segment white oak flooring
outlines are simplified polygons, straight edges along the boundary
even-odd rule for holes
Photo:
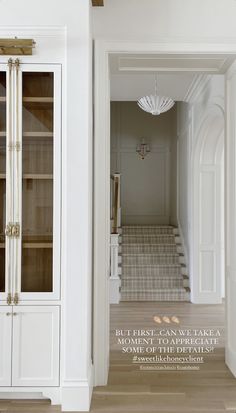
[[[224,322],[224,307],[220,305],[194,305],[190,303],[180,303],[129,302],[111,306],[111,346],[110,369],[108,386],[95,388],[93,393],[91,413],[127,413],[131,412],[142,413],[211,413],[236,412],[236,381],[224,363],[224,345],[222,337],[220,346],[215,353],[207,356],[206,361],[199,371],[182,372],[170,371],[166,372],[148,371],[140,371],[139,366],[133,364],[130,355],[122,355],[117,345],[114,333],[116,329],[139,329],[160,328],[161,326],[154,323],[153,319],[154,315],[163,316],[171,316],[175,315],[180,318],[180,328],[219,328],[223,334]],[[0,413],[57,413],[61,412],[60,406],[51,406],[48,401],[0,401]],[[170,327],[178,328],[178,326],[171,325]]]

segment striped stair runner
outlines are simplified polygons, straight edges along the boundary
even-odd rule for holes
[[[122,270],[121,283],[121,301],[189,301],[189,296],[188,279],[184,262],[184,258],[177,228],[170,226],[122,226],[121,261]]]

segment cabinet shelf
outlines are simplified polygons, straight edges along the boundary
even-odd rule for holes
[[[53,180],[53,174],[23,174],[23,179],[26,180],[34,179],[37,180]],[[0,173],[0,180],[2,180],[6,179],[6,174]]]
[[[23,97],[23,102],[36,103],[53,103],[54,100],[53,97]]]
[[[31,131],[33,132],[28,131],[30,132],[24,132],[23,135],[24,138],[52,138],[53,136],[53,132],[37,132]],[[6,137],[6,131],[0,131],[0,137]]]
[[[23,242],[23,248],[34,249],[52,249],[53,247],[53,243],[49,242]]]
[[[28,131],[30,132],[25,132],[23,133],[23,137],[26,138],[30,137],[31,138],[52,138],[53,136],[53,132],[32,132]]]
[[[49,104],[53,103],[54,100],[53,97],[23,97],[23,102],[30,103],[49,103]],[[6,97],[4,96],[0,96],[0,103],[5,103],[6,101]]]
[[[53,138],[53,132],[42,132],[28,131],[23,133],[23,138]],[[0,131],[0,137],[6,137],[6,131]]]
[[[53,174],[23,174],[23,179],[26,180],[34,179],[41,180],[52,180],[53,178]]]

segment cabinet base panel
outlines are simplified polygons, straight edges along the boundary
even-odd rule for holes
[[[50,400],[52,405],[60,405],[61,403],[61,388],[57,387],[58,388],[49,388],[45,387],[37,388],[31,387],[33,388],[5,387],[1,389],[0,390],[0,400],[9,399],[7,400],[28,399],[48,399]]]

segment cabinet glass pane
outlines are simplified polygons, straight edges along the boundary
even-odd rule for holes
[[[23,181],[22,194],[22,273],[21,288],[22,292],[53,292],[53,267],[52,263],[53,259],[53,140],[53,73],[38,73],[30,72],[28,73],[23,73],[23,132],[22,165]]]
[[[5,236],[6,214],[6,72],[0,72],[0,292],[5,292]]]

